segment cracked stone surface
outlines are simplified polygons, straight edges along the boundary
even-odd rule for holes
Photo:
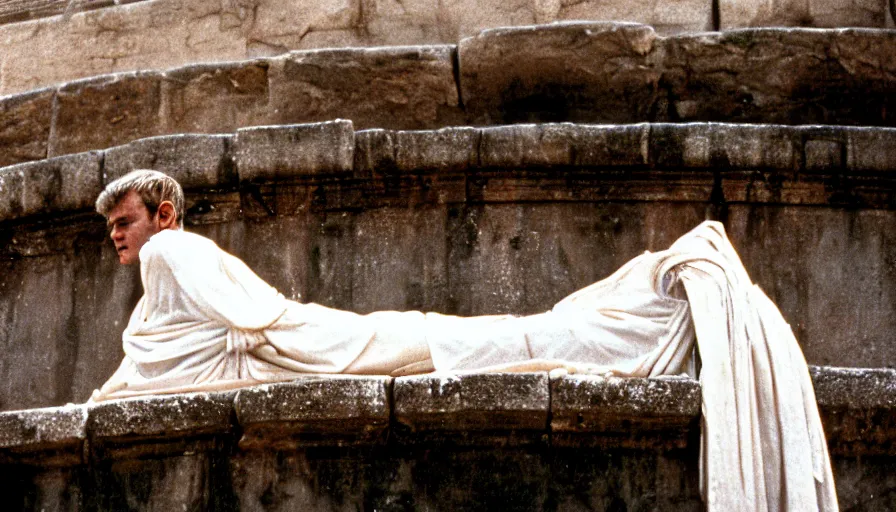
[[[228,159],[228,152],[231,135],[206,135],[182,134],[141,139],[122,146],[111,148],[104,152],[103,181],[107,184],[135,169],[154,169],[174,177],[184,189],[212,189],[234,187],[237,183],[237,176]]]
[[[311,376],[285,383],[267,384],[241,390],[235,398],[236,415],[244,434],[239,445],[246,449],[274,446],[289,448],[300,446],[333,445],[338,446],[369,442],[378,438],[388,425],[391,412],[387,392],[391,382],[390,377],[336,375],[332,376]]]
[[[69,83],[59,89],[55,100],[53,130],[48,151],[49,156],[62,155],[75,152],[107,148],[144,137],[160,133],[159,111],[161,74],[156,73],[134,73],[136,74],[113,75]]]
[[[79,444],[86,438],[87,426],[87,406],[79,405],[12,411],[0,413],[0,449],[17,448],[24,448],[35,451],[65,445]]]
[[[55,91],[50,88],[8,97],[0,99],[0,166],[5,166],[23,162],[47,158],[47,144],[49,139],[52,111],[52,104]]]
[[[627,122],[646,119],[655,98],[661,73],[654,61],[656,34],[652,27],[636,24],[592,22],[568,22],[554,25],[486,30],[477,36],[461,40],[458,45],[461,95],[468,115],[475,124],[496,124],[542,121],[584,121],[602,123]]]
[[[425,375],[396,378],[393,384],[395,419],[415,431],[428,430],[507,430],[519,429],[546,430],[550,400],[547,373],[511,374]]]
[[[286,180],[304,176],[350,173],[353,165],[354,133],[352,121],[338,120],[330,122],[311,124],[248,128],[239,130],[234,139],[234,159],[241,181],[258,181],[276,179]]]
[[[196,393],[172,395],[162,395],[136,399],[117,400],[90,405],[88,410],[89,418],[89,428],[92,438],[100,440],[109,439],[131,439],[167,437],[182,437],[204,433],[225,433],[231,430],[232,422],[234,392],[217,392],[215,393]]]
[[[271,61],[271,108],[275,113],[269,117],[273,124],[319,121],[322,117],[351,119],[359,129],[381,127],[401,129],[423,129],[463,123],[453,71],[453,45],[427,46],[320,50],[295,52]]]
[[[296,2],[285,0],[156,0],[135,2],[77,13],[67,17],[54,17],[0,26],[0,40],[5,50],[0,60],[4,72],[0,80],[0,94],[7,94],[99,74],[171,67],[196,62],[219,62],[253,57],[279,55],[292,50],[320,48],[455,43],[459,38],[471,36],[484,29],[574,19],[631,20],[655,25],[661,33],[711,30],[711,5],[703,0],[650,0],[642,2],[591,0],[580,1],[538,0],[489,1],[471,0],[333,0]]]
[[[0,219],[11,220],[36,215],[50,214],[90,209],[102,188],[100,173],[100,164],[103,154],[96,152],[88,152],[20,164],[0,169]]]

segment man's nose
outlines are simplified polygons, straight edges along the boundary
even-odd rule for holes
[[[117,226],[112,228],[110,232],[110,237],[113,241],[117,241],[122,239],[124,235],[124,234]]]

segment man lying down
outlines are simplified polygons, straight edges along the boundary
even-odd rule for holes
[[[90,399],[98,401],[152,394],[220,390],[317,374],[403,375],[433,372],[561,371],[647,377],[694,372],[693,349],[695,340],[702,366],[699,376],[703,391],[701,489],[710,510],[837,510],[837,505],[826,445],[805,360],[788,324],[775,306],[750,280],[720,223],[704,222],[664,251],[637,256],[612,275],[561,300],[550,311],[530,316],[496,315],[464,318],[433,313],[387,311],[364,315],[288,300],[257,276],[241,260],[221,250],[212,240],[183,230],[184,195],[178,182],[157,171],[137,170],[109,184],[96,201],[96,209],[106,217],[121,264],[140,263],[144,292],[123,334],[124,361],[116,372]]]

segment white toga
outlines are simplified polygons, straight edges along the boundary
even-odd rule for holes
[[[545,313],[521,317],[500,315],[463,318],[433,313],[387,311],[364,315],[287,300],[240,261],[200,235],[167,229],[153,236],[139,252],[144,293],[123,333],[124,361],[109,381],[91,397],[94,401],[151,394],[226,389],[258,383],[293,379],[302,375],[343,373],[400,375],[425,372],[530,371],[565,368],[569,371],[647,377],[692,371],[695,333],[702,364],[700,376],[703,394],[702,487],[709,510],[836,510],[836,500],[825,441],[805,360],[789,326],[771,301],[750,280],[720,223],[705,222],[678,240],[669,250],[639,255],[609,277],[566,297]]]

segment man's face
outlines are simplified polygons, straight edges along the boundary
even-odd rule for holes
[[[156,216],[151,218],[145,205],[139,195],[133,190],[127,193],[108,214],[108,225],[110,229],[110,236],[114,244],[121,264],[132,264],[139,261],[139,251],[149,238],[160,231]]]

